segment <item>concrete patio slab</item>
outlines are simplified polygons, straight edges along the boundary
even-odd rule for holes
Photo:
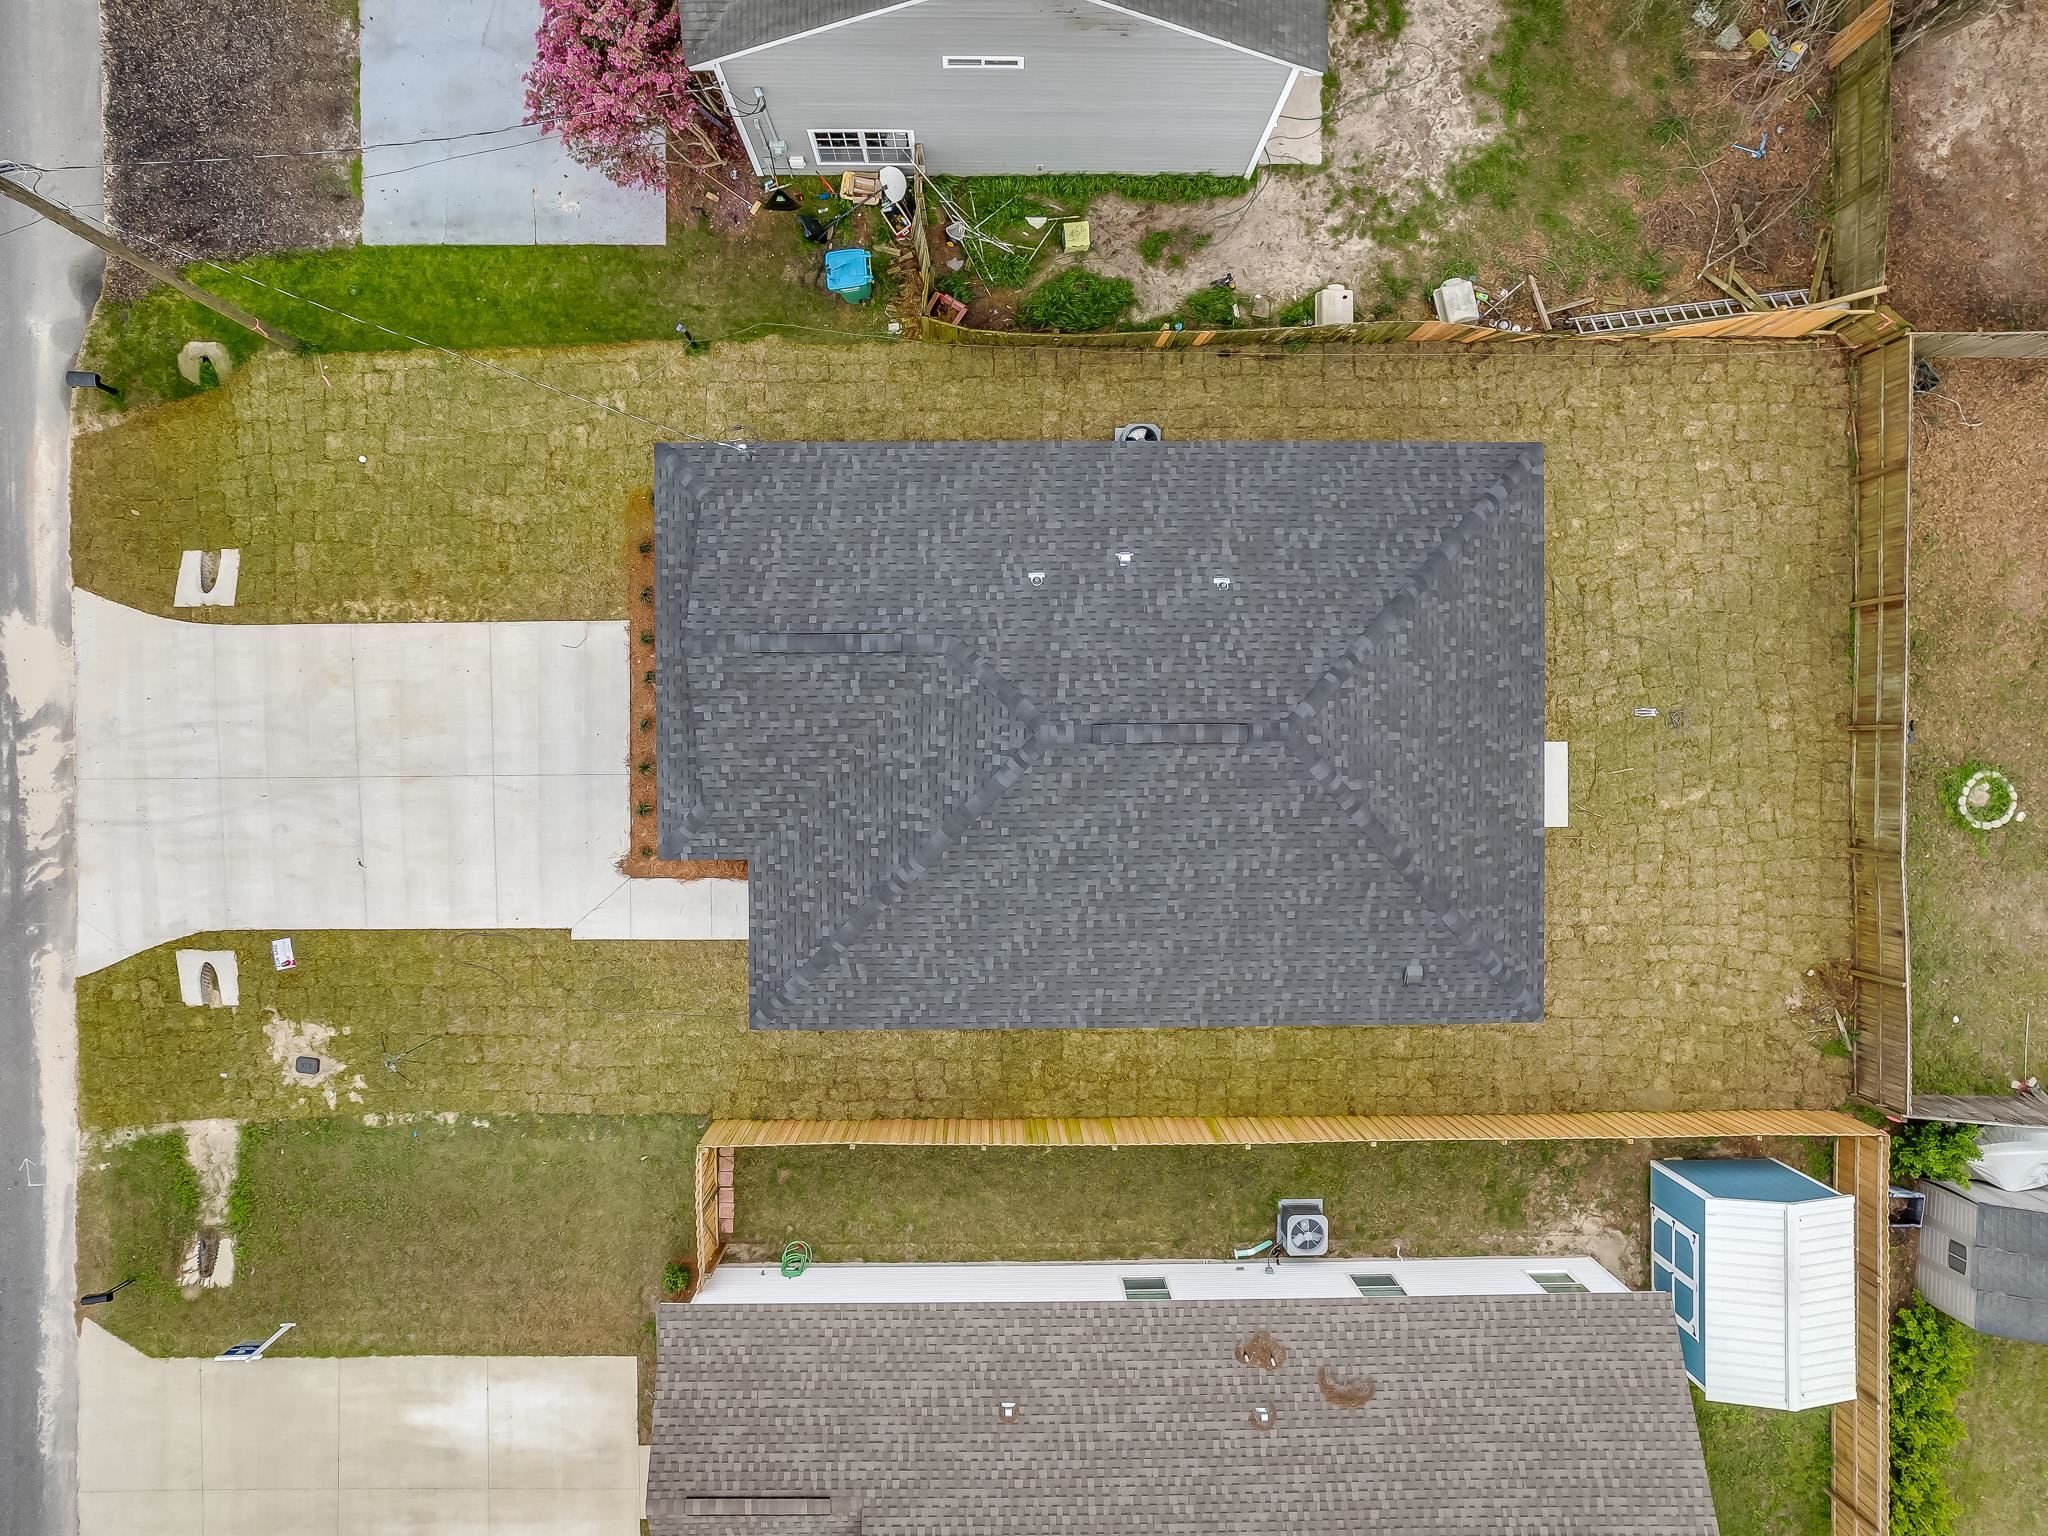
[[[540,0],[365,0],[360,9],[360,90],[363,154],[364,244],[662,244],[667,234],[663,192],[621,188],[571,160],[559,141],[526,123],[523,76],[533,59]]]
[[[197,1491],[81,1492],[79,1502],[79,1536],[205,1536],[203,1494]]]
[[[526,927],[571,929],[588,938],[746,938],[743,882],[627,881],[616,868],[628,845],[628,650],[624,624],[555,623],[254,626],[191,623],[156,617],[80,592],[75,610],[79,682],[79,969],[82,974],[169,939],[211,930]]]
[[[202,1362],[201,1399],[202,1473],[204,1489],[248,1491],[332,1490],[338,1486],[338,1361],[331,1359],[266,1359],[258,1361]]]
[[[644,1449],[637,1444],[637,1361],[631,1358],[404,1357],[335,1359],[279,1358],[237,1363],[150,1359],[88,1321],[81,1334],[80,1462],[81,1536],[547,1536],[632,1536],[639,1530],[644,1486]]]
[[[343,1486],[395,1490],[482,1490],[488,1486],[490,1369],[486,1359],[453,1357],[397,1357],[356,1361],[340,1384],[340,1480]]]

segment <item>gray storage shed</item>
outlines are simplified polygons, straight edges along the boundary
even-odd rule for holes
[[[1979,1180],[1966,1190],[1944,1181],[1922,1181],[1919,1186],[1927,1198],[1916,1279],[1920,1290],[1935,1306],[1978,1332],[2048,1345],[2048,1189],[2006,1191]]]
[[[681,0],[685,53],[693,68],[716,75],[735,111],[756,173],[778,176],[910,162],[913,143],[924,145],[927,166],[935,172],[976,175],[1046,172],[1251,174],[1293,92],[1299,110],[1315,116],[1320,76],[1327,64],[1327,0],[806,0]]]

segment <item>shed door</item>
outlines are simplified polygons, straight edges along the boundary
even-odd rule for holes
[[[1695,1338],[1699,1337],[1699,1240],[1698,1235],[1660,1209],[1652,1213],[1652,1289],[1671,1296],[1675,1317],[1681,1329]]]

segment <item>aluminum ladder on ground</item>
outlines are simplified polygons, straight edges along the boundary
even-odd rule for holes
[[[1569,322],[1578,334],[1605,334],[1646,329],[1671,324],[1730,317],[1750,312],[1744,304],[1733,298],[1720,299],[1655,306],[1576,317]],[[1759,295],[1768,309],[1791,309],[1809,304],[1808,289],[1772,291]]]

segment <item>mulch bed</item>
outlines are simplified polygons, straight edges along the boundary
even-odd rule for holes
[[[116,226],[131,237],[153,237],[198,255],[226,258],[354,243],[361,232],[361,199],[351,187],[351,162],[356,149],[357,22],[354,0],[103,0],[107,205]],[[117,263],[109,272],[109,288],[120,297],[140,293],[153,280]],[[194,159],[337,148],[343,153],[193,164]]]
[[[632,772],[629,776],[632,840],[620,870],[629,877],[697,879],[711,878],[746,879],[745,860],[662,860],[653,854],[658,842],[658,752],[656,748],[654,610],[655,557],[653,551],[654,512],[651,492],[641,491],[630,498],[626,522],[626,565],[631,663]]]

